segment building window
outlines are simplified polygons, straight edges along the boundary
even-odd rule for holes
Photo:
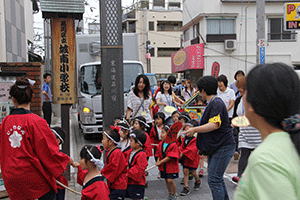
[[[284,19],[282,18],[269,18],[268,23],[269,21],[268,36],[268,41],[284,41],[295,40],[295,31],[285,31],[284,28]]]
[[[129,32],[127,33],[135,33],[136,31],[136,23],[134,22],[129,22]]]
[[[184,33],[184,42],[188,41],[189,39],[189,30],[185,30]]]
[[[193,38],[194,38],[198,37],[199,29],[199,23],[198,23],[194,25],[193,26]]]
[[[207,34],[234,34],[235,32],[235,19],[207,19]]]
[[[179,50],[181,48],[158,48],[157,53],[157,57],[171,57],[171,54]]]
[[[154,31],[154,22],[149,22],[149,31]]]
[[[180,31],[180,30],[182,26],[182,22],[178,21],[158,21],[157,24],[157,31]]]
[[[158,7],[165,7],[165,0],[153,0],[153,6]]]

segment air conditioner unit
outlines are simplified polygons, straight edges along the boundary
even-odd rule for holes
[[[236,40],[226,40],[224,41],[225,49],[225,50],[232,51],[236,49]]]

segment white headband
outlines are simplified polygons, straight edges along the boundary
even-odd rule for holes
[[[121,144],[120,143],[115,141],[115,140],[104,131],[104,134],[117,145]]]
[[[136,134],[132,133],[131,132],[130,137],[134,137],[141,146],[143,146],[143,145],[136,136]]]
[[[103,162],[99,159],[96,159],[86,146],[85,147],[88,153],[92,158],[90,161],[94,163],[97,167],[101,168],[105,167],[104,166]]]
[[[125,130],[129,130],[130,129],[121,125],[118,125],[119,127]]]
[[[183,117],[187,119],[187,120],[191,120],[188,116],[184,115],[180,115]]]
[[[61,141],[63,145],[64,141],[60,135],[53,129],[50,130],[61,140]]]
[[[194,127],[194,125],[190,123],[187,123],[184,125]]]
[[[148,124],[141,120],[137,118],[133,119],[142,123],[147,127],[150,127]]]

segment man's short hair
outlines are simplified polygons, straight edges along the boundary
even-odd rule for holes
[[[45,73],[43,76],[44,79],[46,79],[49,75],[51,78],[51,74],[49,73]]]

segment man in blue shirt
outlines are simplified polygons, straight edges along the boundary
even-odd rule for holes
[[[49,73],[45,73],[43,77],[45,82],[42,87],[42,103],[43,101],[42,109],[44,118],[47,122],[50,128],[51,121],[52,107],[52,96],[51,89],[49,85],[49,84],[51,81],[51,74]]]

